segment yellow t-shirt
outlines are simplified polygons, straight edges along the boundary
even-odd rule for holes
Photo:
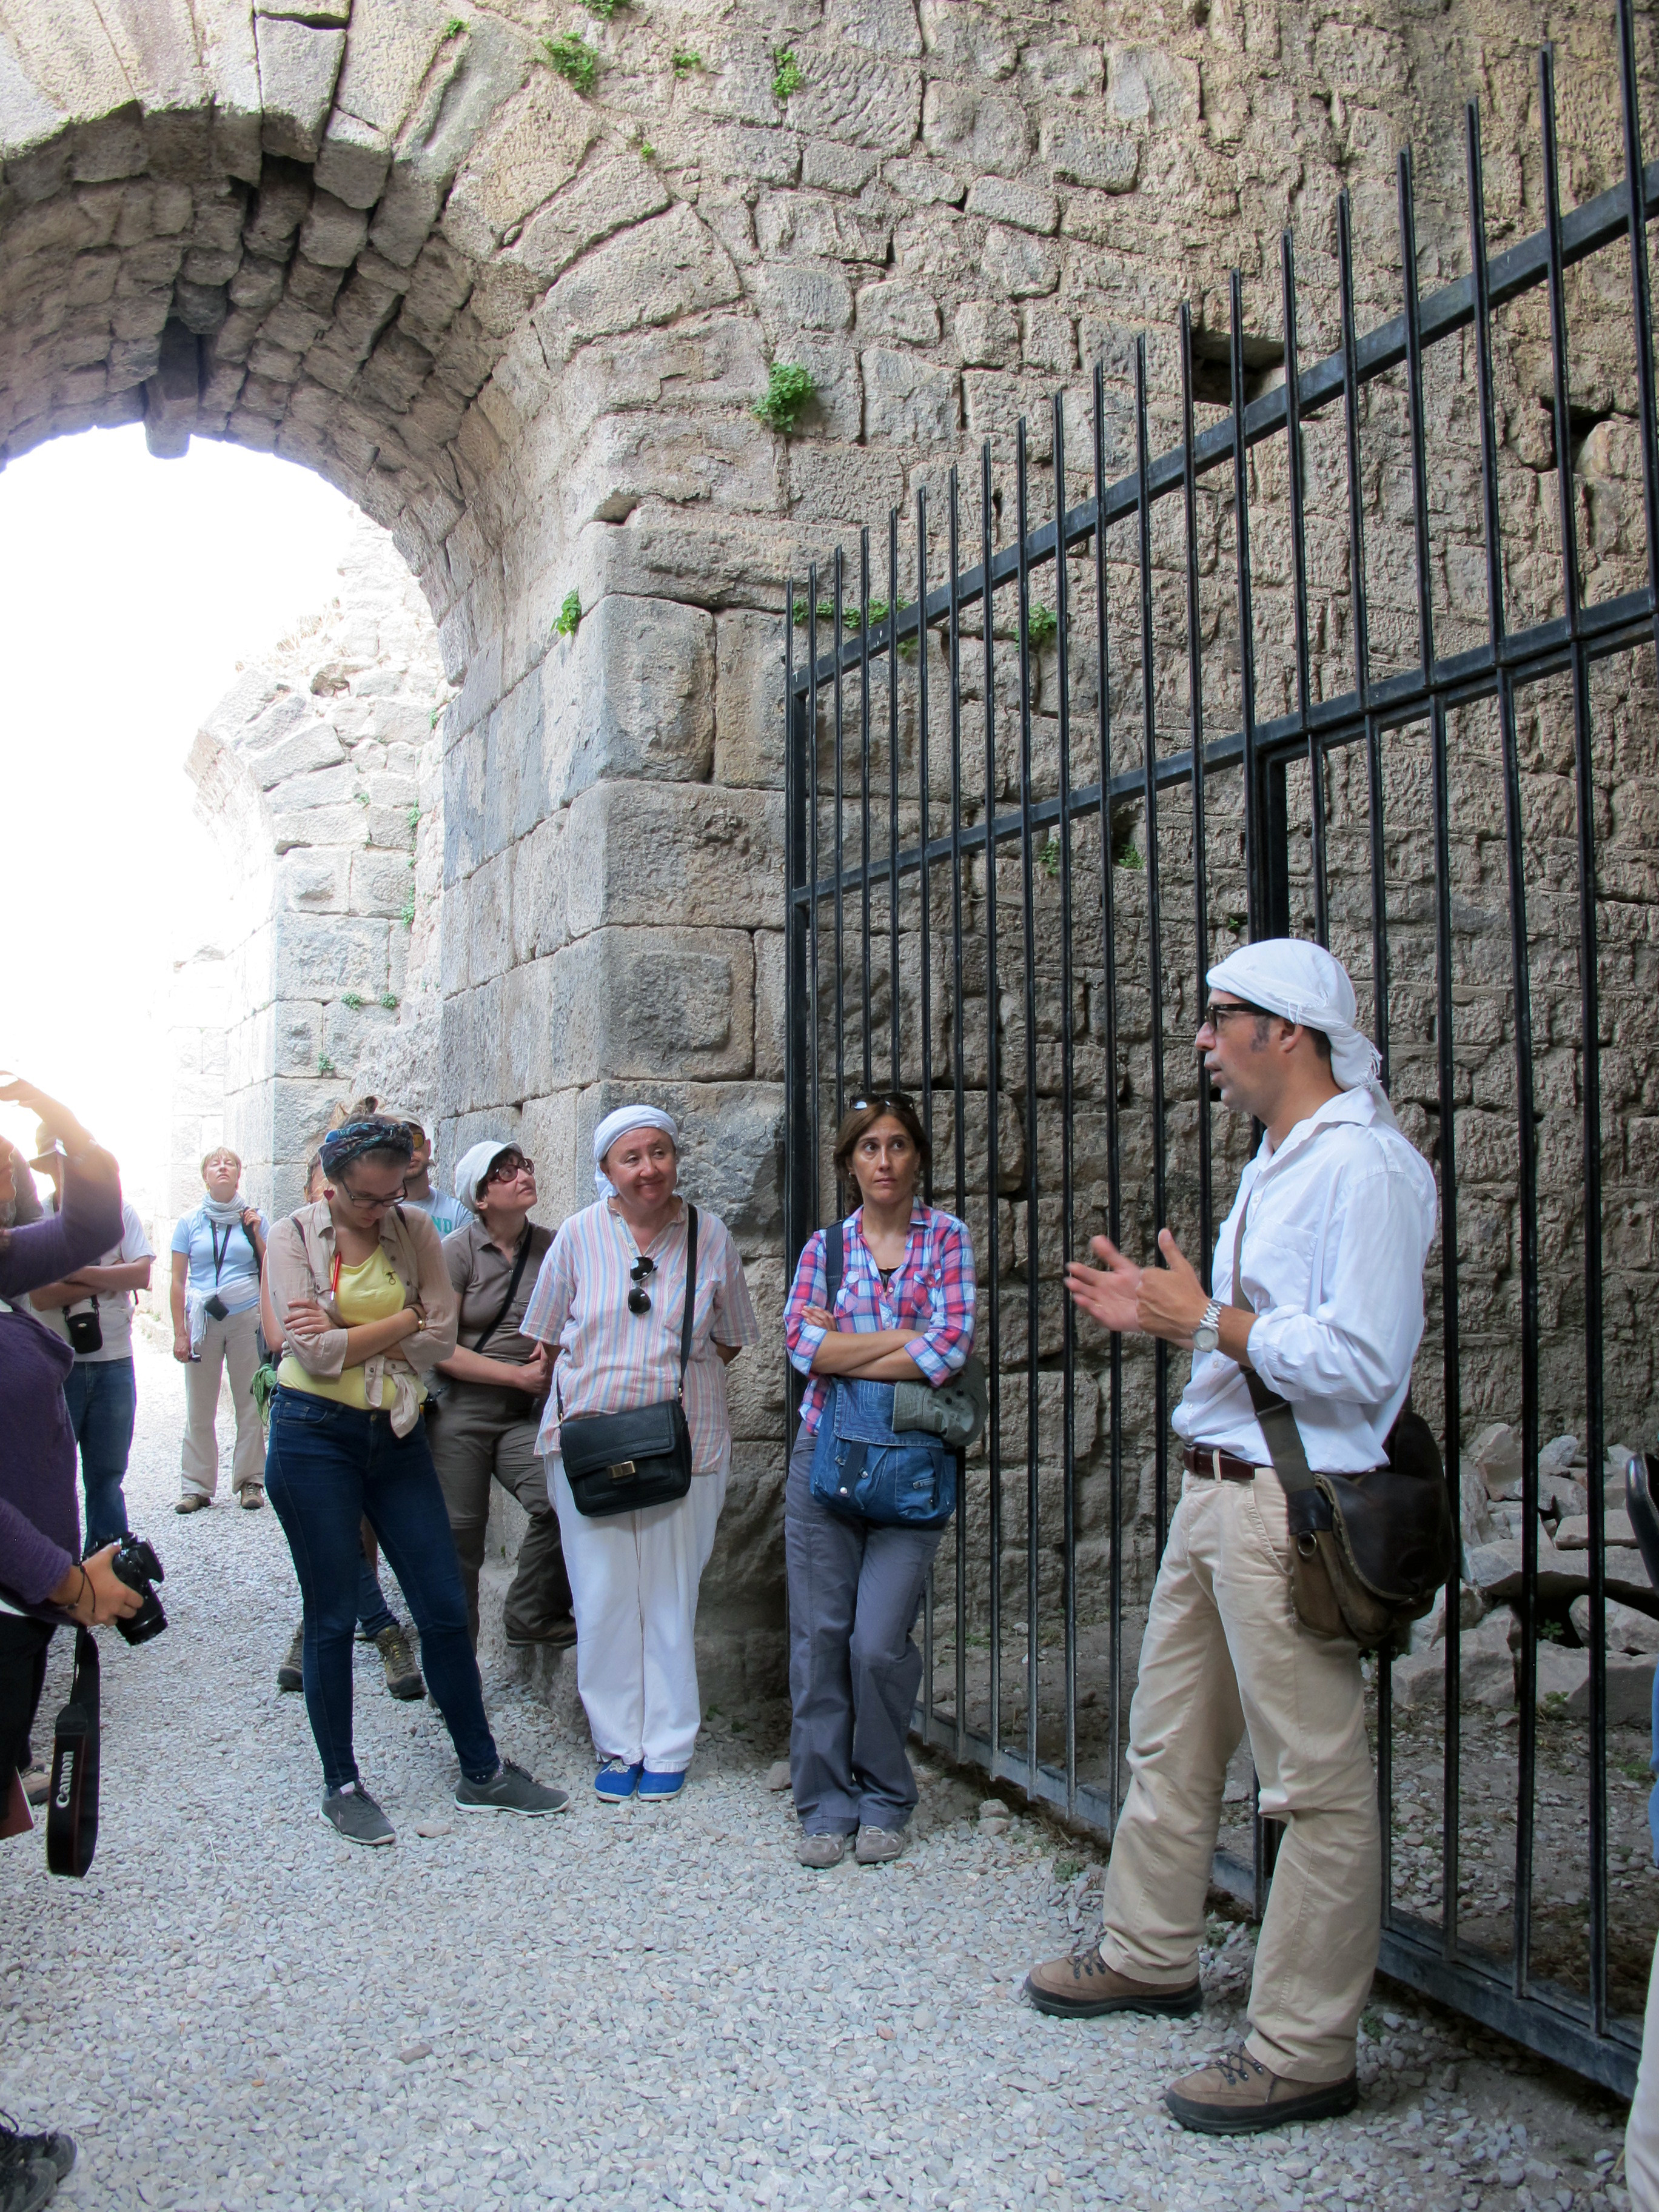
[[[402,1310],[405,1303],[404,1287],[380,1248],[356,1267],[340,1267],[334,1297],[340,1322],[347,1327],[360,1326],[394,1316]],[[292,1354],[284,1354],[276,1377],[282,1385],[368,1411],[363,1366],[349,1366],[335,1380],[313,1376]],[[425,1397],[424,1386],[417,1383],[417,1395]]]

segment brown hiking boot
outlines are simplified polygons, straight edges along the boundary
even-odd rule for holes
[[[1224,2054],[1218,2062],[1176,2082],[1165,2094],[1164,2103],[1177,2123],[1192,2130],[1223,2136],[1254,2133],[1283,2125],[1338,2116],[1353,2109],[1358,2100],[1356,2075],[1326,2082],[1310,2082],[1277,2076],[1242,2049]]]
[[[1060,2017],[1090,2018],[1121,2012],[1182,2017],[1200,2013],[1203,2002],[1200,1981],[1174,1989],[1135,1982],[1104,1965],[1095,1949],[1082,1954],[1051,1959],[1031,1970],[1024,1984],[1025,1991],[1037,2010]]]
[[[382,1657],[387,1691],[395,1698],[409,1701],[425,1698],[426,1686],[403,1629],[395,1622],[378,1633],[374,1641]]]

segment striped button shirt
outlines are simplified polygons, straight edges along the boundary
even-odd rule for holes
[[[555,1383],[537,1441],[542,1454],[558,1453],[560,1412],[571,1416],[629,1411],[674,1398],[679,1389],[679,1350],[684,1305],[686,1227],[684,1212],[646,1249],[655,1271],[642,1282],[652,1304],[644,1316],[629,1311],[630,1271],[641,1253],[626,1221],[606,1198],[565,1220],[542,1265],[523,1324],[523,1334],[558,1347]],[[740,1258],[729,1232],[719,1218],[700,1207],[692,1352],[684,1382],[684,1404],[696,1474],[714,1472],[730,1455],[731,1429],[724,1366],[713,1344],[739,1346],[754,1341],[759,1334]]]
[[[912,1327],[924,1333],[907,1347],[921,1375],[936,1388],[961,1369],[971,1352],[975,1326],[975,1283],[974,1255],[968,1228],[959,1218],[915,1201],[903,1259],[886,1285],[862,1235],[862,1206],[846,1218],[843,1237],[843,1275],[835,1311],[842,1326],[865,1333]],[[806,1376],[826,1332],[804,1321],[807,1306],[823,1307],[828,1289],[823,1229],[811,1236],[801,1255],[786,1309],[786,1339],[790,1362]],[[815,1432],[829,1394],[829,1378],[811,1376],[800,1407],[803,1426]]]

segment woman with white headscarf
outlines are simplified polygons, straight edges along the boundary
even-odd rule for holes
[[[578,1684],[600,1762],[594,1788],[604,1800],[672,1796],[682,1787],[702,1718],[693,1643],[697,1595],[724,1497],[732,1443],[724,1368],[757,1330],[739,1255],[723,1222],[697,1208],[690,1356],[681,1369],[691,1210],[678,1194],[679,1130],[671,1115],[648,1105],[629,1105],[604,1117],[592,1139],[598,1201],[563,1223],[544,1263],[522,1328],[554,1349],[553,1380],[539,1440],[561,1527],[576,1624]],[[596,1517],[580,1510],[561,1455],[561,1423],[659,1406],[679,1397],[690,1437],[690,1490],[671,1501]]]

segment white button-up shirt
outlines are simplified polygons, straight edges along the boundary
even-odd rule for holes
[[[1380,1118],[1371,1092],[1363,1088],[1342,1092],[1291,1130],[1275,1152],[1267,1139],[1243,1172],[1234,1206],[1218,1236],[1212,1271],[1213,1294],[1225,1305],[1231,1300],[1234,1243],[1241,1209],[1249,1204],[1240,1261],[1243,1293],[1257,1315],[1248,1340],[1251,1364],[1265,1382],[1291,1403],[1310,1468],[1328,1472],[1361,1472],[1384,1462],[1386,1438],[1403,1404],[1424,1324],[1423,1273],[1437,1221],[1437,1189],[1430,1166],[1404,1136]],[[1259,1466],[1270,1459],[1239,1364],[1218,1351],[1194,1358],[1192,1377],[1173,1418],[1183,1442],[1218,1448]]]

